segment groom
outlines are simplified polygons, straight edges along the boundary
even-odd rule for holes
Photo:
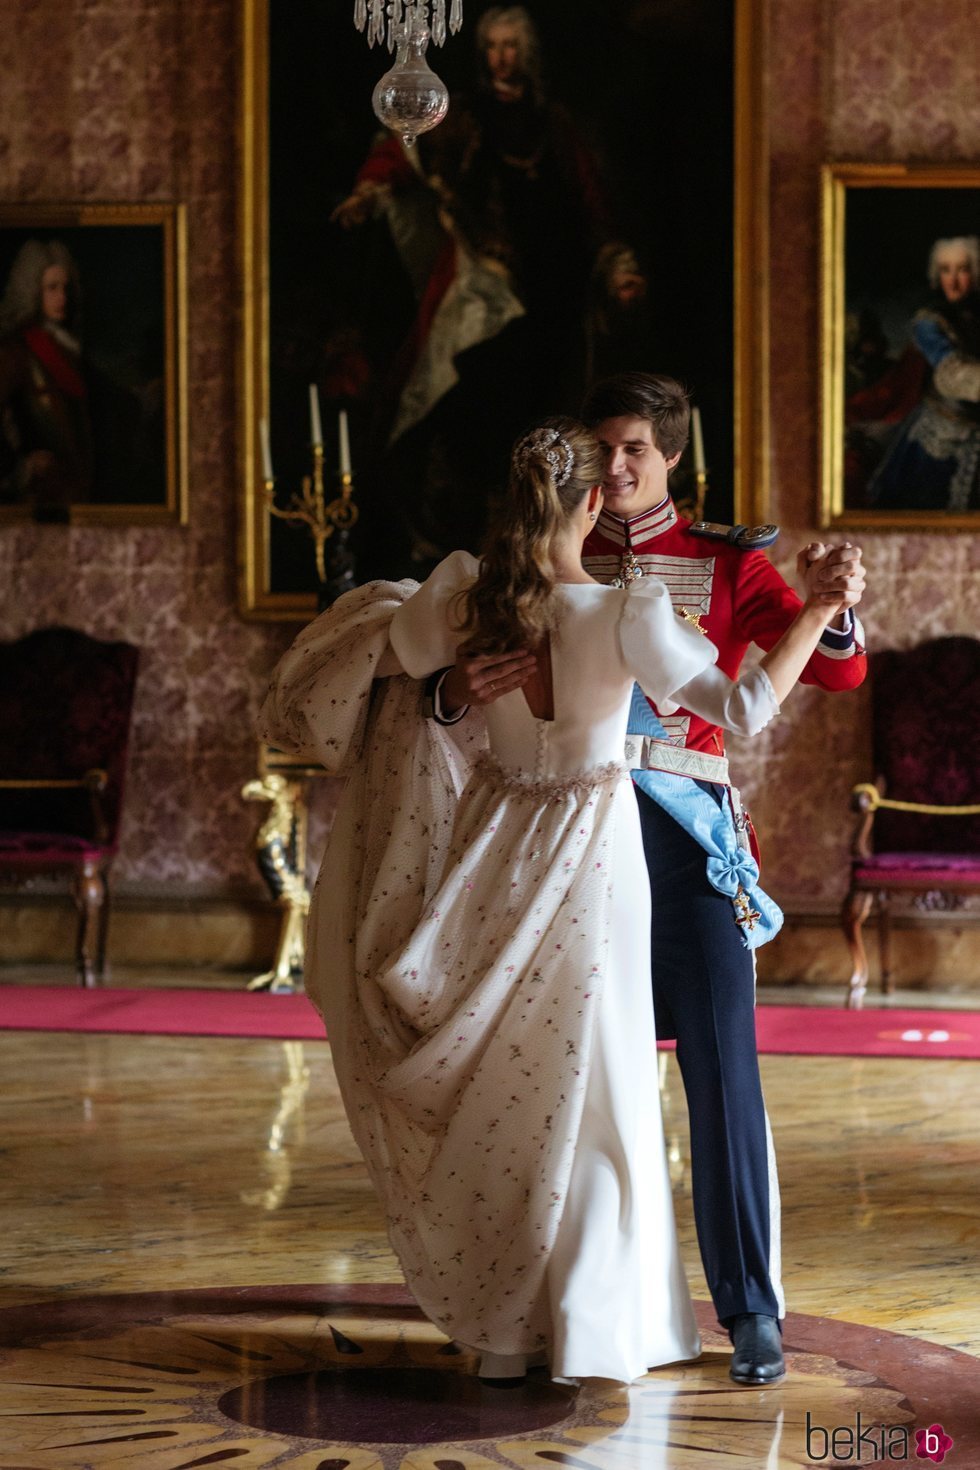
[[[683,709],[659,717],[659,738],[639,740],[644,770],[633,772],[651,887],[653,984],[658,1037],[675,1037],[690,1118],[694,1212],[703,1265],[717,1315],[733,1341],[731,1377],[743,1385],[769,1386],[785,1376],[779,1322],[784,1310],[779,1268],[779,1197],[771,1135],[762,1094],[755,1035],[755,972],[731,899],[708,882],[705,848],[655,799],[660,785],[687,776],[720,808],[738,802],[729,782],[722,731]],[[695,622],[719,649],[718,666],[734,679],[750,643],[769,650],[792,620],[801,602],[760,550],[743,549],[731,539],[697,533],[677,514],[667,482],[687,442],[691,410],[685,389],[667,376],[628,372],[598,383],[589,393],[582,412],[606,451],[605,503],[582,554],[585,567],[597,581],[627,583],[637,576],[654,575],[668,584],[676,610]],[[825,633],[801,680],[835,693],[861,684],[867,670],[860,630],[851,609],[860,600],[865,580],[858,547],[804,547],[796,562],[806,590],[839,591],[843,611]],[[531,661],[520,655],[460,661],[442,682],[433,713],[448,719],[463,703],[487,704],[524,682]]]

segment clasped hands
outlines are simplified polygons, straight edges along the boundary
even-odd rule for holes
[[[797,573],[803,584],[806,599],[811,602],[837,604],[837,616],[830,625],[841,621],[846,610],[854,606],[861,600],[866,585],[866,575],[862,560],[862,549],[847,542],[836,545],[825,545],[819,542],[811,542],[799,551],[796,561]]]

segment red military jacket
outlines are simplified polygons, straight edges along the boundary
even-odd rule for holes
[[[603,509],[585,543],[582,563],[593,578],[607,584],[617,579],[630,550],[643,574],[657,577],[667,584],[675,610],[697,623],[718,649],[718,667],[735,679],[750,643],[767,651],[777,642],[801,606],[801,600],[760,550],[744,551],[726,542],[694,534],[669,498],[660,505],[624,522]],[[827,631],[801,677],[803,682],[834,692],[858,687],[865,677],[867,662],[856,620],[854,633]],[[717,756],[724,756],[724,732],[700,717],[682,709],[671,715],[657,715],[667,730],[671,744]]]

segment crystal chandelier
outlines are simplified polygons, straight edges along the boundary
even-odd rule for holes
[[[424,56],[430,38],[440,47],[446,39],[446,0],[388,0],[387,7],[383,0],[355,0],[354,23],[361,32],[366,28],[369,46],[384,41],[396,56],[395,64],[377,83],[371,98],[375,114],[385,126],[399,133],[408,147],[414,144],[418,134],[434,127],[445,118],[449,102],[448,92],[444,84],[428,66]],[[455,34],[462,24],[462,0],[451,0],[448,30]]]

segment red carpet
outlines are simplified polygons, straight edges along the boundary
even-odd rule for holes
[[[910,1057],[933,1057],[980,1059],[980,1012],[955,1010],[868,1009],[854,1012],[843,1008],[763,1005],[757,1009],[757,1032],[760,1052],[778,1054]]]
[[[305,995],[253,993],[242,991],[191,989],[116,989],[86,990],[76,987],[40,986],[0,987],[0,1029],[132,1033],[324,1040],[324,1025]]]
[[[324,1040],[323,1025],[306,996],[191,989],[109,989],[89,991],[67,986],[0,986],[0,1029],[270,1038],[275,1039]],[[837,1008],[763,1005],[756,1011],[760,1052],[781,1054],[980,1058],[980,1011],[870,1010],[855,1012]]]

